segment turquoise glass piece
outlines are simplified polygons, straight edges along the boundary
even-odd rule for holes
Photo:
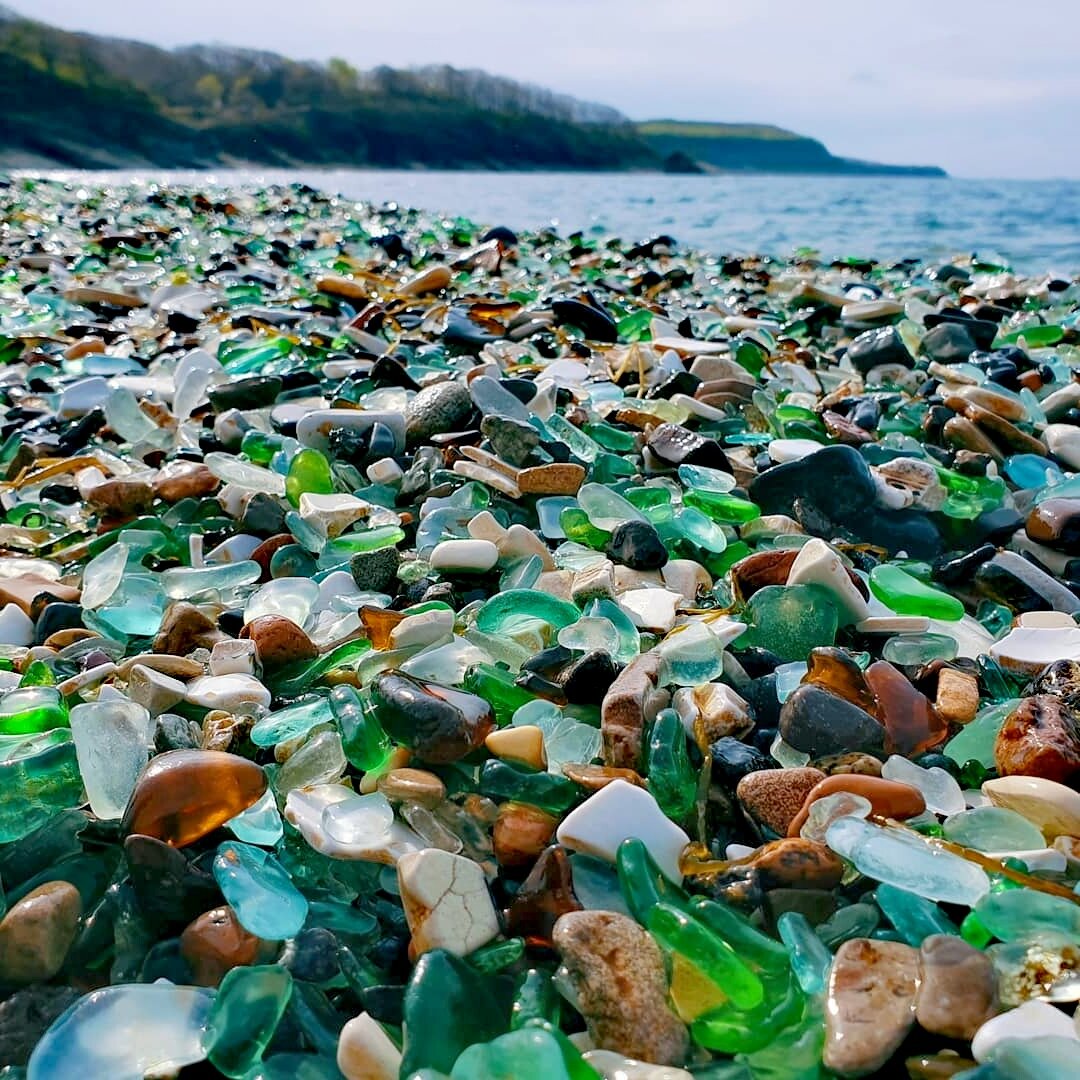
[[[227,972],[219,987],[209,1016],[207,1038],[209,1060],[215,1068],[234,1080],[241,1080],[261,1059],[274,1034],[288,1004],[292,991],[292,976],[287,968],[274,966],[239,966]]]
[[[805,917],[800,912],[788,911],[781,914],[777,922],[777,929],[781,939],[789,950],[792,971],[803,992],[809,996],[823,994],[827,987],[828,975],[832,961],[832,956]]]
[[[981,708],[975,719],[963,727],[959,733],[946,743],[943,749],[944,754],[961,766],[974,759],[987,769],[996,768],[994,749],[996,738],[1007,716],[1016,708],[1021,699],[1010,699]]]
[[[242,842],[258,846],[273,847],[282,839],[283,831],[282,820],[272,792],[269,788],[258,801],[227,822],[226,827]]]
[[[268,853],[251,845],[227,841],[219,846],[213,865],[213,874],[226,900],[234,910],[241,925],[250,933],[267,940],[279,941],[294,937],[304,925],[309,903],[296,888],[289,875],[275,858]]]
[[[584,610],[585,615],[594,618],[606,618],[615,628],[619,637],[619,644],[613,658],[618,664],[626,664],[640,654],[640,632],[626,613],[614,601],[604,598],[597,598],[586,603]]]
[[[492,1041],[467,1047],[458,1058],[450,1074],[451,1080],[511,1080],[528,1075],[542,1076],[551,1080],[572,1080],[571,1074],[564,1065],[562,1051],[557,1039],[546,1031],[533,1027],[525,1027],[499,1036]]]
[[[757,646],[768,649],[785,661],[804,661],[812,648],[834,644],[838,623],[837,610],[830,591],[819,585],[798,585],[794,586],[767,586],[755,592],[748,603],[744,615],[750,625],[739,641],[740,648]]]
[[[1046,845],[1042,832],[1036,825],[1015,811],[999,806],[979,806],[947,817],[942,828],[947,839],[982,852],[999,852],[1041,849]]]
[[[208,591],[228,591],[257,582],[262,574],[262,569],[257,562],[246,560],[240,562],[197,568],[184,567],[166,570],[161,576],[161,585],[166,595],[173,599],[187,599],[194,595]]]
[[[875,890],[874,897],[878,906],[903,940],[914,947],[918,947],[926,937],[937,934],[959,935],[959,930],[937,905],[913,893],[890,884],[882,884]]]
[[[1058,941],[1063,935],[1075,941],[1080,938],[1080,906],[1065,898],[1029,889],[1013,888],[987,894],[975,906],[975,914],[983,926],[994,936],[1005,942],[1047,940],[1051,942]]]
[[[582,614],[575,604],[535,590],[513,590],[496,595],[484,603],[477,613],[476,628],[486,633],[499,633],[511,620],[523,616],[535,618],[547,623],[558,630],[577,621]]]
[[[255,745],[261,747],[271,747],[280,742],[304,736],[319,724],[332,722],[333,716],[330,700],[324,696],[314,696],[267,715],[256,723],[252,728],[250,736]]]

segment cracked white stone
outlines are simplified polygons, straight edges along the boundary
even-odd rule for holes
[[[371,503],[350,494],[342,493],[323,494],[313,493],[303,493],[300,497],[298,510],[301,518],[324,536],[332,539],[338,536],[354,522],[367,517],[371,510]]]
[[[498,918],[481,867],[470,859],[436,848],[427,849],[400,858],[397,865],[400,894],[405,914],[412,936],[413,951],[418,955],[433,949],[442,948],[463,957],[491,941],[499,932]]]

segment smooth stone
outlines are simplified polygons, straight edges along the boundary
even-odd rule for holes
[[[1062,784],[1040,777],[1013,775],[984,781],[981,791],[993,804],[1014,810],[1039,827],[1047,840],[1051,841],[1060,836],[1080,838],[1080,793]]]
[[[395,546],[387,546],[370,551],[358,552],[352,555],[349,562],[349,570],[356,585],[361,591],[383,593],[396,591],[397,572],[401,561],[400,553]]]
[[[47,981],[59,972],[75,937],[82,911],[82,903],[78,890],[66,881],[51,881],[34,889],[8,910],[0,924],[0,983],[24,984]]]
[[[426,442],[434,435],[449,431],[458,431],[466,427],[473,410],[473,403],[468,389],[464,383],[452,379],[425,387],[409,400],[404,413],[406,439],[411,446]]]
[[[839,556],[823,539],[811,538],[799,551],[787,576],[786,585],[818,585],[827,589],[834,598],[841,618],[840,625],[848,625],[861,622],[869,616],[869,608],[866,600],[856,587]]]
[[[980,701],[978,679],[970,673],[944,667],[939,673],[936,695],[934,699],[934,707],[939,716],[948,723],[964,725],[974,720],[977,714]]]
[[[897,329],[891,325],[864,331],[855,337],[847,348],[845,355],[859,373],[866,375],[874,368],[886,364],[898,364],[906,368],[912,368],[914,361]]]
[[[739,780],[735,793],[741,804],[754,819],[780,836],[787,836],[790,825],[800,812],[810,791],[827,778],[820,769],[807,766],[782,769],[771,768],[748,773]]]
[[[910,946],[897,942],[856,938],[843,943],[837,951],[829,976],[828,1001],[825,1009],[826,1033],[823,1064],[842,1077],[859,1077],[872,1075],[882,1068],[903,1041],[915,1021],[915,999],[919,984],[919,953]]]
[[[658,1064],[678,1065],[684,1060],[688,1046],[687,1029],[667,1005],[668,986],[663,955],[653,937],[628,916],[606,911],[576,911],[562,915],[555,925],[552,936],[594,1046]]]
[[[226,636],[218,628],[215,621],[197,607],[185,601],[176,601],[167,608],[153,644],[153,652],[183,657],[198,648],[210,649]]]
[[[787,831],[789,836],[798,836],[800,829],[809,816],[813,805],[818,800],[843,792],[866,799],[875,815],[900,820],[918,816],[927,809],[922,793],[908,784],[879,777],[859,775],[850,773],[832,775],[823,779],[808,792],[802,808],[790,824]]]
[[[173,1072],[206,1058],[205,1033],[214,994],[210,990],[162,983],[148,984],[125,984],[109,986],[87,993],[49,1028],[29,1059],[26,1080],[55,1080],[60,1077],[107,1077],[111,1080],[140,1080],[148,1073]]]
[[[1080,471],[1080,428],[1070,424],[1053,423],[1046,426],[1043,432],[1043,437],[1051,453],[1071,469],[1075,471]]]
[[[367,517],[371,511],[371,504],[355,496],[344,493],[327,494],[311,492],[302,492],[299,498],[298,510],[301,518],[323,536],[331,539],[339,536],[352,524]]]
[[[1080,627],[1070,620],[1070,627],[1047,627],[1017,626],[990,646],[989,653],[1003,668],[1023,674],[1036,675],[1049,665],[1057,661],[1080,661]]]
[[[972,1038],[971,1049],[973,1057],[980,1063],[992,1061],[997,1047],[1006,1040],[1015,1039],[1030,1041],[1051,1037],[1058,1037],[1073,1040],[1076,1044],[1076,1052],[1080,1054],[1080,1041],[1071,1018],[1051,1004],[1041,1001],[1028,1001],[1016,1008],[1000,1014],[984,1022]]]
[[[618,768],[636,769],[640,762],[644,729],[670,701],[670,691],[658,685],[661,659],[655,652],[648,652],[634,659],[618,675],[605,694],[601,706],[601,730],[603,741],[605,764]]]
[[[780,731],[786,743],[816,758],[849,751],[880,752],[884,749],[887,733],[885,727],[874,717],[857,706],[815,685],[803,684],[796,689],[782,706],[780,717]]]
[[[726,737],[743,738],[754,729],[754,718],[752,708],[735,690],[723,683],[709,682],[692,687],[683,687],[674,694],[672,705],[679,714],[688,735],[692,738],[696,738],[696,727],[699,719],[705,743],[710,744]]]
[[[344,1024],[339,1036],[335,1064],[347,1080],[398,1080],[402,1057],[401,1052],[378,1023],[365,1011]]]
[[[240,632],[240,639],[254,642],[257,656],[263,667],[270,671],[317,658],[318,649],[307,634],[296,622],[282,614],[267,613],[256,616],[246,623]],[[235,680],[242,679],[249,685],[257,680],[247,675],[227,676]]]
[[[974,948],[961,938],[950,934],[935,934],[925,939],[920,946],[921,980],[916,999],[916,1019],[924,1030],[952,1039],[971,1040],[982,1025],[998,1012],[996,978],[992,962],[986,954]]]
[[[223,710],[230,713],[250,714],[270,706],[271,694],[255,676],[239,674],[219,676],[201,676],[187,684],[185,696],[189,703],[210,710]]]
[[[1035,776],[1057,782],[1065,782],[1080,772],[1080,726],[1076,717],[1060,698],[1048,695],[1027,697],[1008,715],[998,732],[994,746],[994,760],[1001,776],[1020,775]]]
[[[692,1074],[681,1068],[640,1061],[609,1050],[592,1049],[582,1054],[583,1059],[603,1076],[605,1080],[693,1080]]]
[[[0,644],[17,648],[25,648],[30,646],[34,643],[35,635],[35,623],[19,606],[13,603],[7,603],[0,610]]]
[[[1066,498],[1049,498],[1033,507],[1027,518],[1025,525],[1026,535],[1032,540],[1059,550],[1070,556],[1080,555],[1080,499]]]
[[[618,605],[629,617],[636,627],[654,633],[667,633],[674,627],[678,607],[681,601],[680,595],[663,587],[629,589],[617,597]]]
[[[499,923],[481,866],[471,859],[436,848],[427,849],[402,856],[397,863],[398,882],[401,900],[412,937],[412,950],[418,955],[433,949],[445,949],[462,957],[491,941],[499,932]]]
[[[496,454],[502,459],[515,466],[523,465],[540,442],[539,432],[529,423],[512,417],[492,414],[484,416],[481,425],[481,432],[488,438]]]
[[[625,521],[616,526],[605,548],[606,553],[615,561],[630,568],[640,570],[654,570],[662,567],[668,562],[668,552],[656,529],[651,523],[643,521]]]
[[[127,693],[131,701],[144,708],[152,718],[170,710],[184,700],[186,689],[184,683],[146,665],[139,664],[132,667],[128,677]]]
[[[690,840],[687,834],[665,816],[651,793],[622,779],[616,779],[593,794],[563,819],[556,834],[559,843],[570,849],[594,856],[610,863],[615,863],[619,845],[630,837],[641,839],[645,843],[654,861],[670,880],[681,884],[680,855]]]
[[[235,674],[254,675],[258,658],[255,642],[249,639],[232,639],[216,643],[211,652],[208,666],[210,674],[216,676]]]
[[[432,552],[429,561],[432,568],[438,571],[483,573],[493,568],[499,560],[499,551],[496,545],[488,540],[476,539],[442,540]]]

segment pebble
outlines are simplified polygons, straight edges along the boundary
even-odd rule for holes
[[[994,760],[1001,775],[1034,776],[1057,782],[1067,781],[1080,770],[1080,727],[1076,718],[1060,698],[1044,695],[1024,699],[1006,718],[997,735],[994,745]]]
[[[1015,810],[1042,830],[1047,840],[1054,840],[1057,836],[1080,837],[1080,793],[1062,784],[1046,778],[1034,776],[1014,775],[984,781],[981,791],[993,805]]]
[[[653,938],[628,917],[609,911],[584,911],[565,914],[557,921],[552,935],[594,1045],[601,1049],[617,1047],[622,1054],[665,1066],[683,1062],[688,1044],[686,1028],[667,1005],[667,981],[663,956]]]
[[[398,884],[405,914],[412,937],[412,950],[417,955],[432,949],[445,949],[458,955],[465,956],[491,941],[500,931],[499,923],[481,867],[471,859],[435,848],[428,849],[401,856],[397,863]]]
[[[1043,1001],[1028,1001],[1017,1007],[986,1020],[975,1033],[971,1041],[972,1055],[978,1063],[983,1063],[993,1060],[995,1049],[1009,1039],[1032,1041],[1048,1038],[1065,1038],[1076,1042],[1075,1050],[1080,1050],[1080,1040],[1071,1018],[1053,1006]]]
[[[82,903],[78,890],[66,881],[53,881],[36,887],[9,909],[0,924],[0,983],[26,984],[49,981],[61,968],[77,932],[82,911]]]
[[[916,999],[916,1020],[927,1031],[948,1038],[970,1041],[982,1025],[998,1012],[996,978],[990,958],[957,936],[947,934],[936,934],[925,938],[920,947],[921,978]]]
[[[882,1068],[903,1041],[914,1022],[920,975],[918,951],[903,943],[856,938],[844,942],[837,951],[829,977],[826,1016],[826,1038],[823,1061],[826,1067],[843,1077],[858,1077],[872,1075]]]
[[[339,1037],[336,1055],[336,1065],[347,1080],[397,1080],[400,1071],[401,1053],[380,1025],[365,1011],[344,1024]]]
[[[495,544],[488,540],[446,540],[437,545],[430,557],[430,564],[433,569],[451,573],[459,572],[474,573],[483,573],[493,568],[499,559],[499,551]]]
[[[751,817],[780,836],[785,836],[804,805],[808,794],[826,778],[825,773],[814,767],[767,769],[748,773],[738,783],[736,793],[739,800]]]

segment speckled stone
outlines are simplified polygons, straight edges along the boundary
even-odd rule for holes
[[[876,1074],[902,1043],[915,1020],[915,999],[919,981],[919,953],[910,946],[897,942],[856,938],[843,943],[837,951],[830,975],[826,1009],[826,1039],[823,1060],[824,1066],[843,1077],[861,1077]]]
[[[38,887],[30,892],[11,908],[0,923],[0,982],[22,984],[49,980],[60,970],[76,932],[82,911],[80,894],[74,886],[65,881],[52,881]]]
[[[572,983],[592,1041],[599,1048],[612,1050],[637,1059],[669,1065],[682,1064],[688,1047],[687,1029],[667,1005],[668,986],[663,955],[653,938],[630,917],[607,911],[578,911],[562,915],[554,927],[553,940]]]
[[[743,777],[737,785],[736,794],[744,809],[758,822],[781,836],[786,835],[789,825],[801,809],[810,790],[827,776],[819,769],[811,767],[796,768],[763,770],[750,773]]]
[[[426,441],[436,434],[463,429],[472,414],[473,404],[468,389],[463,382],[445,381],[423,388],[408,402],[405,412],[406,437],[409,444],[416,445]]]
[[[1047,695],[1025,698],[1009,715],[998,732],[994,748],[995,763],[1001,776],[1020,775],[1036,776],[1057,782],[1066,782],[1080,770],[1080,727],[1074,714],[1065,705],[1061,698]]]

